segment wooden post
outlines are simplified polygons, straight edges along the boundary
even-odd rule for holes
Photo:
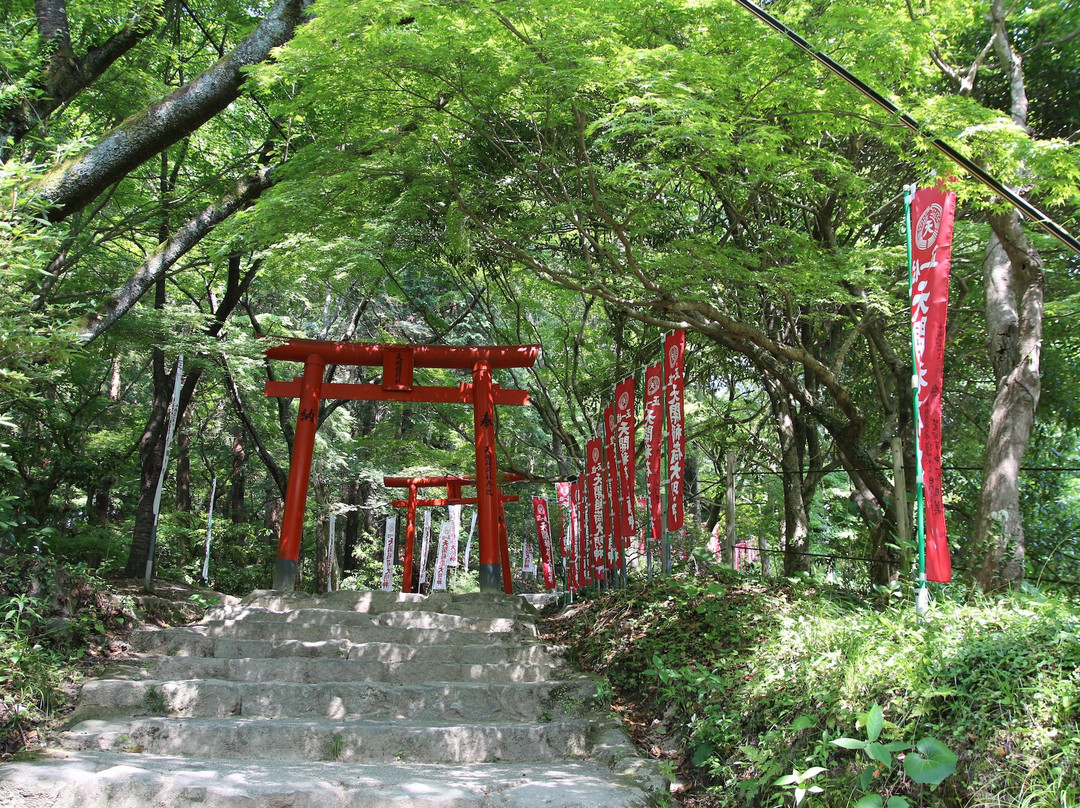
[[[901,567],[905,574],[910,571],[912,563],[912,555],[909,544],[911,538],[909,530],[908,517],[908,506],[906,488],[906,475],[904,463],[902,440],[899,436],[894,436],[891,440],[891,447],[893,459],[894,483],[894,504],[897,527],[898,544],[901,549]]]
[[[474,422],[478,522],[479,540],[479,579],[481,592],[498,592],[503,590],[499,545],[499,507],[496,474],[494,407],[491,369],[487,361],[477,361],[473,367]]]

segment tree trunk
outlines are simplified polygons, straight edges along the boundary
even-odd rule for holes
[[[1034,417],[1041,390],[1040,372],[1044,283],[1041,258],[1024,236],[1018,214],[1012,212],[991,217],[993,232],[986,255],[984,269],[989,354],[997,382],[984,457],[983,475],[971,542],[971,582],[986,591],[1019,584],[1024,575],[1025,544],[1019,497],[1019,469],[1034,423]]]
[[[246,455],[243,429],[238,426],[233,435],[232,456],[232,466],[230,478],[230,520],[235,524],[243,522],[245,517],[246,475]]]
[[[189,134],[222,111],[238,97],[245,78],[244,69],[267,58],[272,50],[291,39],[307,5],[307,0],[279,0],[256,28],[229,55],[170,95],[123,122],[92,147],[51,172],[37,187],[38,194],[51,201],[47,216],[54,221],[61,220],[82,209],[107,188],[152,157]]]
[[[797,440],[791,401],[784,389],[771,377],[766,377],[766,388],[771,402],[780,449],[780,466],[784,499],[784,574],[788,576],[810,571],[811,567],[809,535],[809,520],[803,492],[801,457]]]

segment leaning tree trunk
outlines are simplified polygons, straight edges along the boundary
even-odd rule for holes
[[[811,568],[809,533],[809,518],[803,492],[802,466],[797,437],[797,431],[790,398],[780,384],[770,377],[765,377],[766,387],[771,402],[780,449],[780,461],[784,507],[784,575],[790,576],[800,572],[808,572]]]
[[[1017,585],[1024,576],[1025,543],[1019,497],[1019,469],[1032,429],[1041,387],[1040,372],[1044,283],[1041,259],[1024,235],[1016,212],[991,217],[993,232],[986,256],[984,270],[989,354],[997,382],[984,458],[982,483],[974,522],[970,553],[972,582],[984,590]]]

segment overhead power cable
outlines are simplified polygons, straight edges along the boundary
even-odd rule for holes
[[[1076,254],[1080,256],[1080,241],[1036,206],[1002,183],[941,139],[925,133],[917,121],[841,65],[826,55],[814,49],[806,40],[783,23],[749,0],[734,0],[775,30],[783,34],[806,53],[890,114],[896,116],[902,124],[1019,210],[1030,222],[1058,240]]]

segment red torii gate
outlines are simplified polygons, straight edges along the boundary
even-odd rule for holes
[[[502,588],[497,532],[500,509],[495,457],[494,405],[527,405],[528,391],[500,388],[492,379],[493,368],[531,367],[539,354],[539,346],[426,346],[292,339],[265,352],[268,359],[304,362],[304,373],[290,382],[266,382],[266,397],[295,397],[300,400],[284,509],[280,542],[273,577],[274,590],[294,589],[320,400],[324,398],[355,400],[412,401],[473,404],[481,590],[499,592]],[[322,383],[326,364],[383,366],[382,385]],[[464,382],[456,387],[413,386],[413,367],[472,369],[472,384]]]
[[[449,505],[479,505],[479,497],[462,497],[462,486],[474,486],[478,483],[474,477],[450,475],[429,477],[384,477],[384,486],[394,488],[408,488],[408,499],[391,501],[391,506],[396,508],[405,507],[407,512],[402,592],[412,592],[412,571],[415,540],[416,511],[418,507],[441,507]],[[507,594],[514,594],[510,571],[508,546],[503,506],[507,502],[517,502],[520,498],[516,495],[498,495],[498,545],[502,575],[503,591]],[[418,488],[445,487],[448,491],[445,499],[419,499]],[[502,482],[519,482],[525,479],[517,475],[502,475]],[[498,479],[496,479],[496,491],[498,491]]]

